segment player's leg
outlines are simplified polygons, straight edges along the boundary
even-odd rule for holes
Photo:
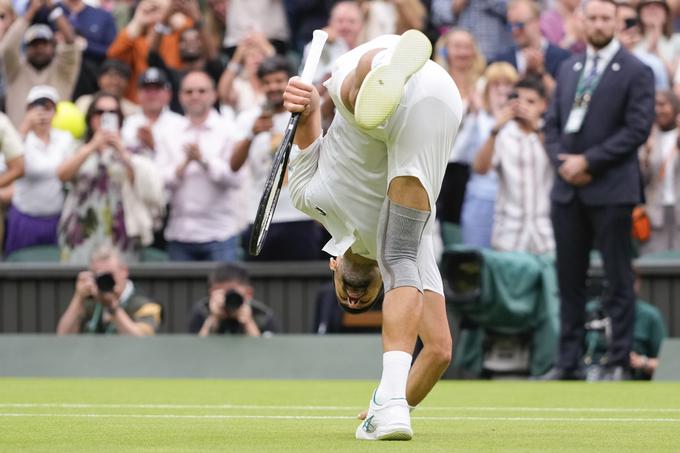
[[[447,318],[444,296],[438,293],[426,290],[424,294],[424,302],[418,331],[423,347],[411,369],[408,380],[406,392],[407,401],[410,406],[416,406],[425,398],[449,366],[452,352],[452,339]]]
[[[392,179],[388,188],[388,196],[380,213],[377,256],[385,288],[385,296],[383,304],[383,370],[381,380],[369,406],[368,416],[357,430],[357,439],[410,439],[412,435],[408,405],[406,399],[406,388],[423,307],[423,290],[417,263],[420,245],[430,214],[430,204],[428,194],[418,179],[410,176],[399,176]]]
[[[379,53],[386,49],[382,48],[376,48],[368,51],[361,57],[356,67],[348,73],[342,83],[340,93],[343,104],[350,112],[354,113],[356,99],[362,84],[367,74],[371,71],[374,57]]]

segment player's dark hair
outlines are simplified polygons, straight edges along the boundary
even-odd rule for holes
[[[542,99],[546,99],[546,91],[545,86],[540,78],[533,76],[526,76],[518,81],[515,85],[515,89],[522,88],[531,90],[536,92]]]
[[[211,285],[227,282],[237,282],[246,285],[250,285],[250,279],[248,271],[243,267],[237,264],[231,263],[222,263],[210,273],[208,277],[208,284]]]
[[[289,60],[282,56],[278,55],[274,55],[274,56],[264,59],[259,66],[257,70],[257,77],[261,79],[270,74],[280,72],[284,72],[289,76],[287,77],[292,77],[293,73],[293,69],[291,64]]]

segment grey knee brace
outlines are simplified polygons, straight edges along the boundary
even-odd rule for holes
[[[430,211],[423,211],[403,206],[386,198],[381,210],[378,227],[377,260],[382,274],[385,292],[398,287],[411,286],[422,292],[423,288],[417,265],[417,258],[422,235],[427,221],[430,215]]]

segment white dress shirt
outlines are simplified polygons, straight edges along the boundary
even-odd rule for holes
[[[199,126],[192,125],[186,118],[181,127],[165,132],[158,142],[156,160],[170,193],[170,214],[165,233],[166,239],[192,243],[203,243],[213,241],[224,241],[239,233],[242,225],[237,200],[243,177],[243,171],[233,172],[230,165],[230,159],[233,152],[234,138],[233,124],[225,120],[215,111],[211,111],[205,122]],[[187,167],[182,178],[177,177],[176,170],[186,159],[185,145],[198,143],[203,162],[192,161]]]
[[[273,156],[282,140],[290,117],[290,112],[275,113],[272,118],[273,124],[272,130],[254,135],[250,145],[248,158],[245,164],[246,181],[242,187],[245,204],[246,224],[253,224],[265,184],[271,171]],[[272,223],[302,221],[311,220],[308,216],[296,209],[291,200],[287,180],[284,180],[279,197]],[[236,128],[238,135],[236,141],[244,140],[261,114],[262,109],[258,107],[240,114],[237,119]]]
[[[607,68],[609,64],[621,47],[620,42],[616,39],[612,39],[609,44],[603,48],[596,51],[592,46],[588,45],[586,52],[586,59],[583,74],[588,75],[592,69],[595,53],[599,57],[598,62],[597,71],[600,75]]]
[[[137,137],[138,131],[141,127],[148,126],[150,122],[147,116],[142,112],[137,112],[125,118],[121,132],[121,136],[126,148],[136,152],[144,149],[144,146]],[[166,131],[170,131],[170,133],[183,125],[185,120],[182,116],[166,108],[165,108],[151,127],[152,134],[155,142],[159,141]]]

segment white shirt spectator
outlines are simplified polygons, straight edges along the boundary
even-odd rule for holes
[[[247,202],[246,213],[246,225],[253,224],[261,197],[272,166],[273,156],[282,140],[290,117],[290,112],[282,112],[272,115],[273,127],[271,131],[257,134],[253,139],[250,146],[245,168],[246,172],[245,177],[247,181],[242,189],[244,193],[243,199]],[[291,200],[287,180],[285,180],[280,193],[276,210],[272,222],[274,223],[300,221],[311,220],[307,215],[296,209]],[[236,141],[245,139],[248,131],[252,130],[254,123],[263,111],[259,107],[242,113],[237,119],[236,128],[239,135]]]
[[[137,112],[125,118],[121,132],[122,139],[126,147],[134,152],[138,152],[144,148],[137,135],[139,128],[149,124],[149,119],[141,112]],[[166,131],[175,131],[184,126],[185,120],[182,116],[166,108],[165,108],[151,127],[152,134],[156,143],[157,143]]]
[[[24,176],[15,181],[12,203],[22,213],[37,217],[57,215],[61,212],[65,197],[62,184],[56,174],[58,166],[73,153],[77,145],[70,133],[52,128],[50,132],[49,143],[45,143],[32,132],[28,133],[24,141]]]
[[[553,181],[553,169],[540,139],[536,133],[526,134],[515,121],[511,121],[501,130],[496,139],[492,164],[499,177],[499,190],[495,210],[495,217],[492,238],[492,248],[503,251],[521,251],[538,254],[554,252],[555,246],[550,217],[550,203],[549,196]]]
[[[170,214],[165,233],[165,239],[191,243],[202,243],[214,241],[224,241],[240,233],[242,224],[238,200],[244,172],[232,172],[230,165],[230,158],[233,151],[234,139],[233,125],[225,120],[215,111],[211,111],[206,121],[201,126],[195,126],[185,119],[181,127],[166,131],[156,145],[157,152],[156,161],[163,174],[166,186],[170,191]],[[204,161],[200,163],[194,161],[189,164],[182,179],[178,179],[176,173],[177,167],[186,159],[185,145],[197,143]]]

